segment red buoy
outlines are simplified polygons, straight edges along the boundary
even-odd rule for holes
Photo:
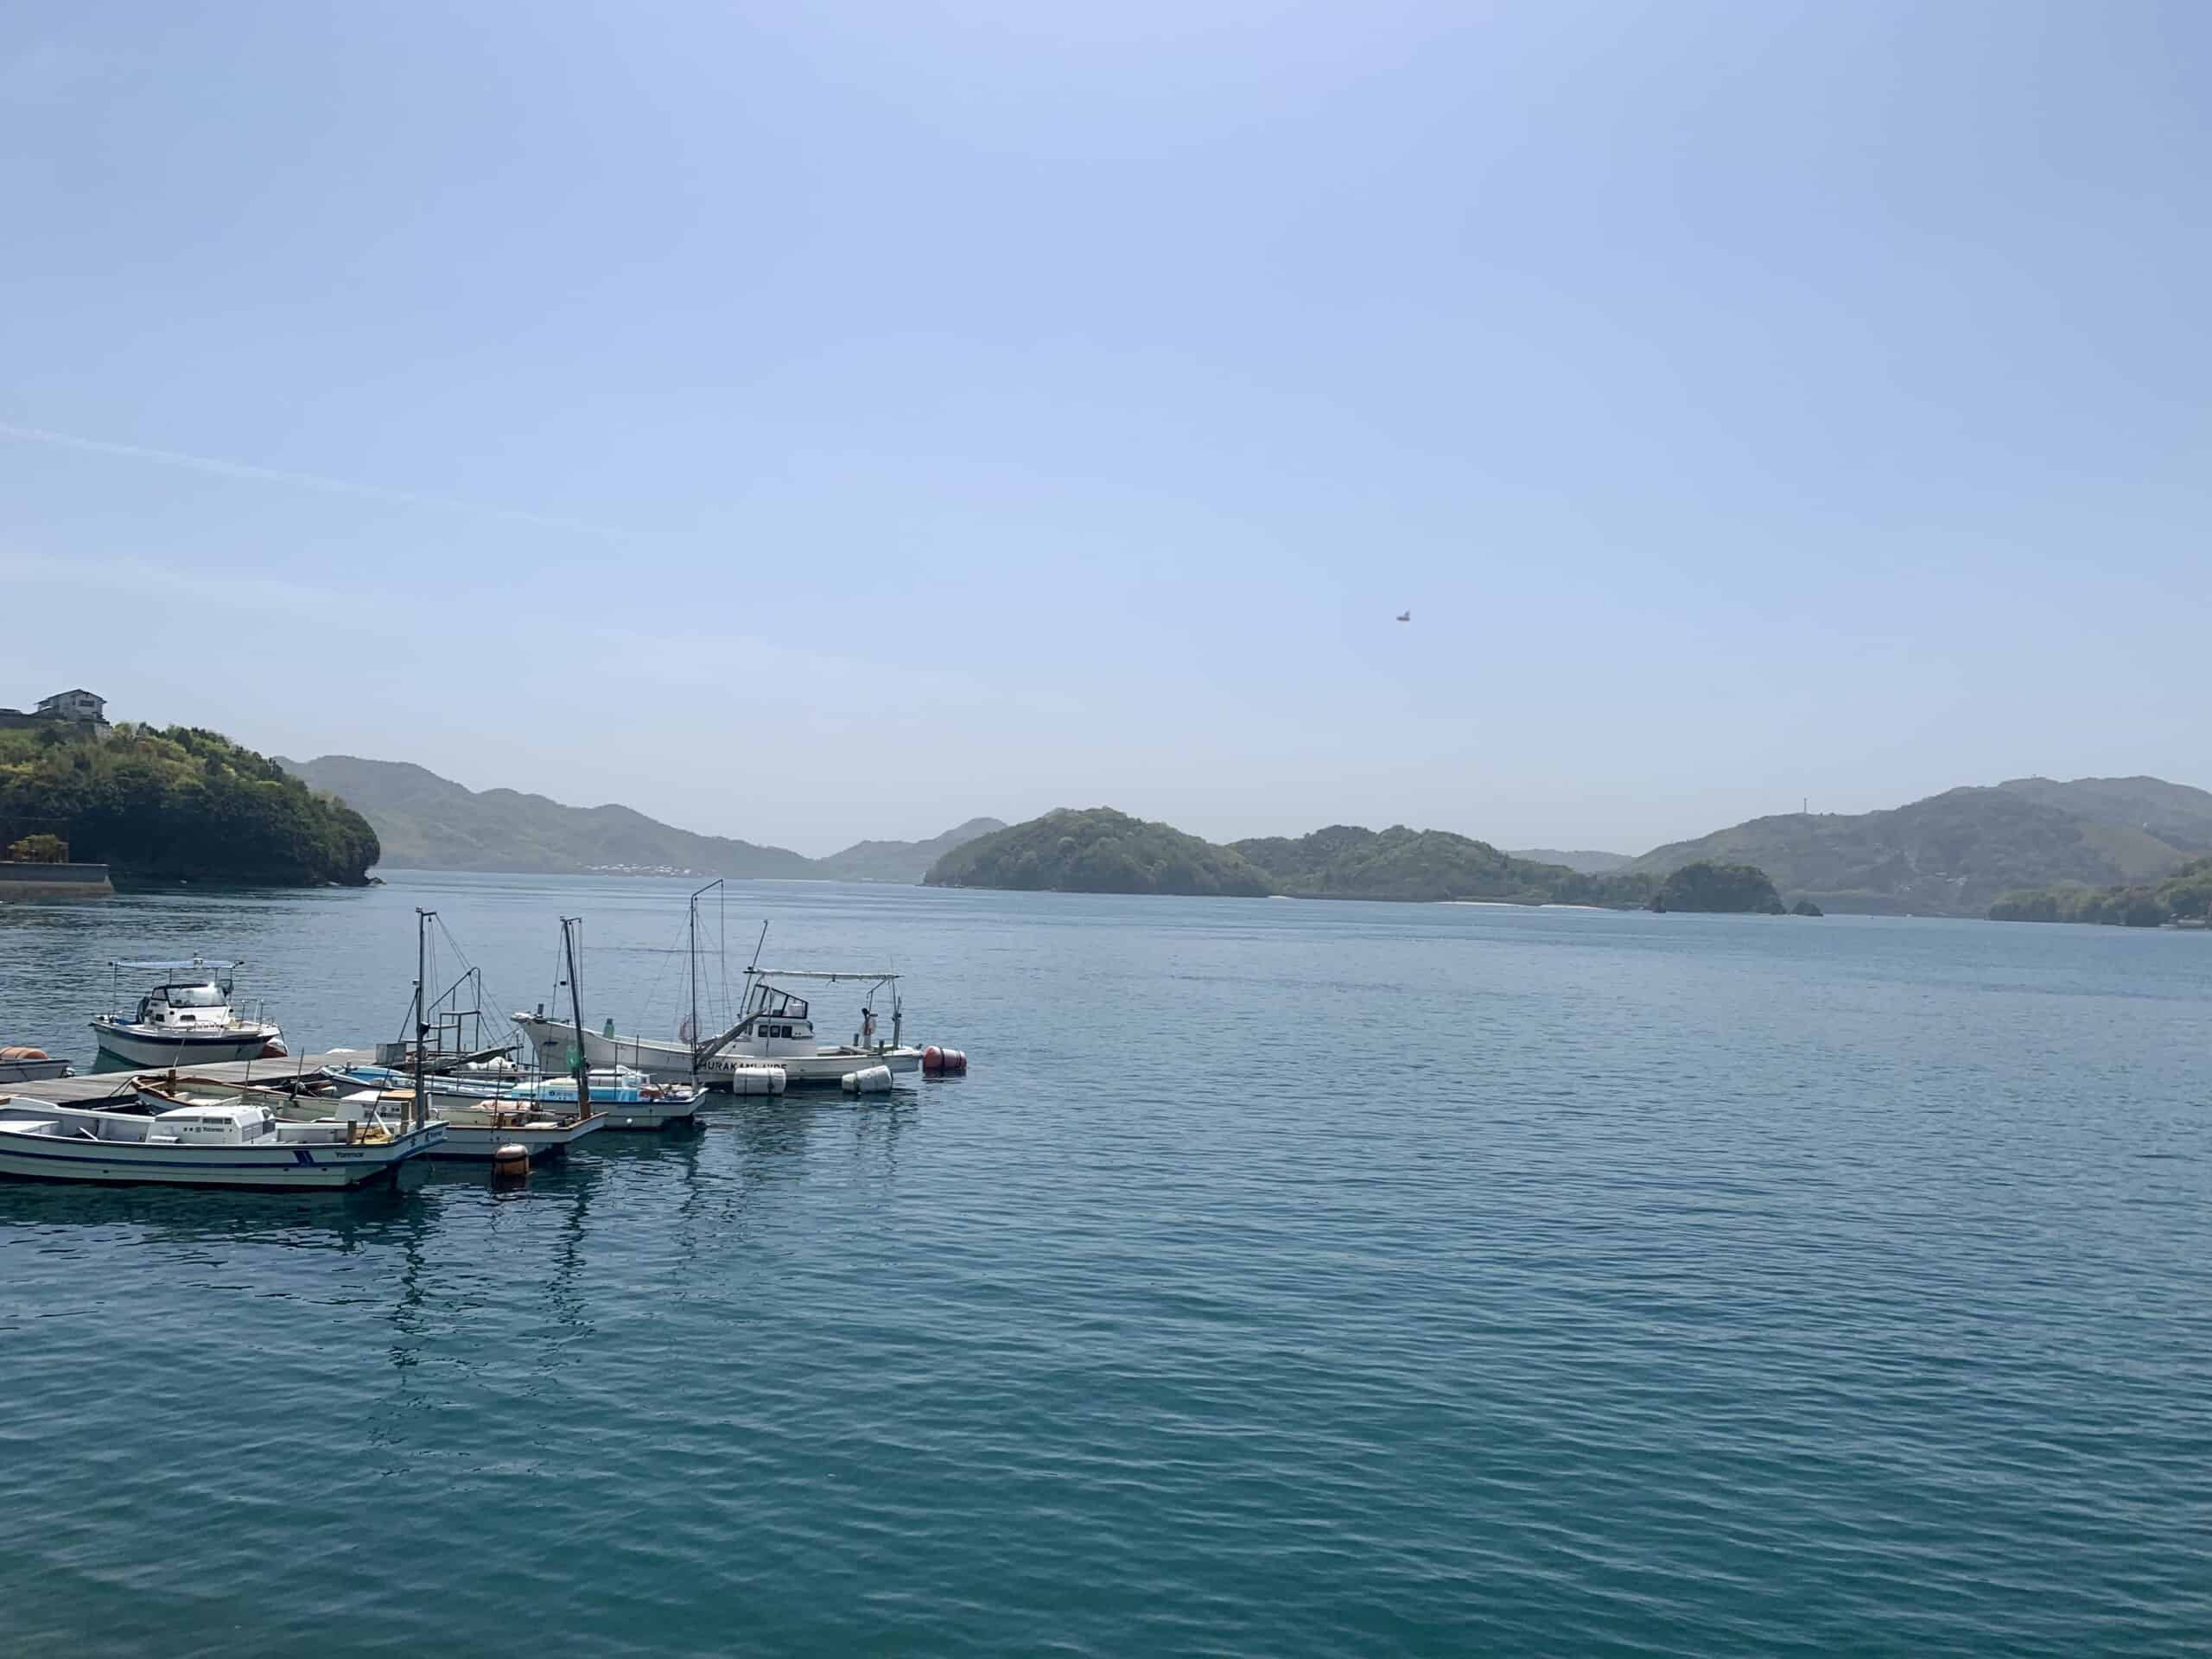
[[[925,1075],[940,1076],[963,1076],[967,1069],[967,1058],[962,1050],[931,1045],[924,1049],[922,1056],[922,1070]]]

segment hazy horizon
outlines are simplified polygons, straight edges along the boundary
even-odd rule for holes
[[[10,375],[0,392],[0,588],[16,620],[0,705],[87,685],[121,718],[212,726],[264,753],[408,760],[474,789],[508,787],[806,852],[1103,804],[1216,839],[1399,822],[1517,846],[1637,852],[1775,811],[1863,811],[2019,775],[2189,777],[2202,747],[2195,670],[2212,614],[2203,575],[2208,133],[2198,105],[2212,12],[2183,4],[1524,4],[1325,9],[1235,0],[1047,11],[989,0],[748,16],[711,5],[225,9],[98,0],[0,24],[0,115],[20,252],[0,274]]]
[[[671,827],[695,833],[783,848],[811,858],[825,858],[866,841],[927,842],[976,819],[993,818],[1014,824],[1059,808],[1115,807],[1141,818],[1156,819],[1160,817],[1111,801],[1069,800],[1054,803],[1014,817],[984,806],[931,829],[895,835],[861,830],[823,845],[795,845],[747,833],[743,828],[728,828],[661,819]],[[1446,830],[1484,840],[1507,851],[1548,850],[1573,853],[1606,853],[1637,857],[1676,841],[1691,840],[1744,821],[1732,819],[1669,840],[1636,847],[1601,847],[1584,842],[1507,841],[1484,835],[1478,828],[1449,824],[1412,824],[1413,829]],[[1342,817],[1287,829],[1249,830],[1210,832],[1170,820],[1172,826],[1221,843],[1263,836],[1300,836],[1336,824],[1351,823],[1380,830],[1399,822]],[[589,810],[613,805],[644,810],[630,801],[568,798],[540,790],[520,790],[524,793],[542,796],[561,806]],[[330,754],[283,757],[306,766],[325,760],[390,760],[393,758]],[[517,785],[471,783],[464,778],[444,778],[478,794]],[[1752,817],[1790,815],[1798,809],[1785,806],[1771,813],[1752,814]],[[1972,780],[1967,786],[1993,786],[2008,779]],[[1815,816],[1834,810],[1813,805]],[[1885,804],[1893,807],[1910,804],[1897,800]],[[2167,782],[2187,784],[2187,779],[2166,779]]]

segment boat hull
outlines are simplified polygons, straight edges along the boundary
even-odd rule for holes
[[[896,1076],[919,1071],[922,1051],[914,1047],[880,1046],[874,1049],[842,1048],[804,1053],[753,1054],[734,1046],[713,1054],[696,1074],[696,1081],[709,1089],[727,1089],[728,1071],[734,1065],[781,1068],[790,1085],[839,1088],[845,1075],[874,1065],[887,1065]],[[655,1082],[694,1081],[691,1051],[682,1044],[618,1034],[612,1037],[587,1029],[583,1033],[584,1059],[592,1068],[625,1066],[644,1072]],[[540,1067],[556,1072],[569,1069],[568,1049],[575,1034],[572,1025],[518,1014],[513,1021],[534,1046]]]
[[[410,1160],[433,1153],[442,1130],[435,1124],[375,1146],[187,1147],[92,1141],[0,1128],[0,1173],[19,1179],[112,1185],[168,1185],[264,1191],[327,1191],[357,1187],[391,1177]]]
[[[160,1033],[134,1028],[117,1022],[93,1020],[92,1024],[102,1052],[129,1065],[145,1069],[159,1069],[259,1058],[272,1039],[280,1035],[276,1027],[232,1027],[204,1033]]]
[[[844,1076],[875,1066],[886,1067],[896,1076],[919,1071],[922,1053],[917,1049],[887,1047],[867,1051],[857,1050],[820,1052],[811,1055],[779,1053],[763,1057],[735,1052],[715,1056],[700,1079],[712,1087],[726,1087],[729,1066],[771,1066],[784,1071],[789,1086],[841,1087]]]
[[[543,1125],[537,1127],[457,1124],[448,1122],[438,1125],[446,1131],[442,1143],[426,1155],[441,1161],[493,1161],[499,1147],[510,1145],[523,1145],[533,1162],[563,1154],[576,1141],[605,1127],[605,1117],[596,1115],[580,1122]]]
[[[691,1048],[683,1042],[618,1035],[611,1037],[587,1029],[582,1035],[586,1065],[595,1069],[621,1066],[641,1071],[655,1083],[690,1082],[694,1075]],[[556,1074],[570,1070],[568,1050],[575,1035],[571,1025],[526,1014],[516,1014],[513,1021],[533,1046],[539,1068]]]
[[[58,1079],[70,1075],[69,1064],[66,1059],[49,1058],[35,1060],[0,1060],[0,1084]]]

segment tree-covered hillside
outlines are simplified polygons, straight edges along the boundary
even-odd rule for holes
[[[1721,913],[1783,914],[1787,909],[1768,874],[1755,866],[1697,861],[1675,869],[1665,878],[1650,901],[1653,910]],[[1799,913],[1819,914],[1818,906],[1808,906]]]
[[[1660,877],[1697,860],[1756,864],[1784,892],[1810,897],[1829,911],[1981,916],[2000,893],[2069,881],[2090,886],[2121,885],[2161,879],[2184,861],[2185,853],[2137,827],[2090,818],[2014,787],[1959,788],[1893,810],[1856,815],[1789,814],[1753,820],[1690,842],[1659,848],[1638,859],[1630,869]]]
[[[1299,896],[1423,901],[1484,899],[1524,903],[1641,904],[1655,885],[1649,877],[1582,874],[1563,866],[1523,861],[1486,842],[1448,832],[1395,826],[1379,832],[1358,826],[1334,825],[1297,838],[1266,837],[1236,842],[1230,849],[1270,878],[1280,891]]]
[[[287,884],[362,883],[380,855],[376,834],[359,812],[312,791],[271,761],[213,732],[183,727],[161,730],[124,723],[105,741],[66,728],[0,731],[0,820],[15,826],[55,827],[76,860],[108,863],[120,875]]]
[[[1270,891],[1267,878],[1235,853],[1158,823],[1142,822],[1110,808],[1062,809],[966,842],[941,857],[925,875],[927,885],[1018,890],[1258,897]]]
[[[2146,776],[2119,778],[2085,778],[2063,781],[2037,777],[2008,780],[1998,787],[2091,820],[2136,828],[2178,849],[2190,853],[2212,852],[2212,791]]]
[[[2161,882],[2094,888],[2075,884],[2005,893],[1990,906],[1989,916],[1997,920],[2096,923],[2153,927],[2171,921],[2202,921],[2212,918],[2212,856],[2190,861]]]

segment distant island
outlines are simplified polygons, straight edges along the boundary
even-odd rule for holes
[[[998,818],[976,818],[928,841],[862,841],[826,858],[677,829],[619,804],[581,809],[512,790],[475,791],[405,763],[329,757],[278,765],[358,810],[373,827],[391,866],[550,874],[601,870],[915,882],[942,868],[938,885],[1052,887],[1118,891],[1269,892],[1304,897],[1481,900],[1631,906],[1648,904],[1673,873],[1690,864],[1748,865],[1764,872],[1784,904],[1801,912],[2083,918],[2119,908],[2150,916],[2147,900],[2090,899],[2081,895],[2153,891],[2194,859],[2212,854],[2212,792],[2152,778],[2015,779],[1995,785],[1958,788],[1896,808],[1853,815],[1790,813],[1759,818],[1634,856],[1590,851],[1530,855],[1449,830],[1335,825],[1305,836],[1255,837],[1220,846],[1124,814],[1089,868],[1084,835],[1074,836],[1080,853],[1020,842],[1034,860],[946,861],[963,848],[1009,831]]]
[[[997,819],[977,818],[928,842],[868,841],[818,861],[785,849],[677,830],[621,804],[581,808],[509,789],[474,791],[412,763],[327,755],[311,761],[276,760],[287,772],[350,804],[375,826],[386,861],[396,868],[531,874],[667,873],[746,878],[826,879],[919,882],[935,859],[961,842],[1003,826]]]
[[[1856,815],[1786,814],[1757,819],[1694,840],[1661,847],[1635,860],[1629,870],[1660,875],[1697,859],[1751,863],[1767,872],[1783,892],[1810,899],[1828,911],[1984,917],[2004,893],[2062,884],[2098,888],[2157,883],[2198,854],[2212,852],[2212,793],[2152,778],[2125,779],[2016,779],[1993,786],[1958,788],[1895,809]]]
[[[1993,920],[2090,923],[2133,926],[2160,926],[2172,922],[2191,926],[2212,925],[2212,856],[2188,861],[2161,882],[2095,888],[2075,885],[2057,885],[2039,889],[2014,891],[2000,895],[1988,911]]]
[[[1766,872],[1752,865],[1697,861],[1675,869],[1661,882],[1649,901],[1651,910],[1725,913],[1783,914],[1788,910]],[[1820,915],[1818,908],[1800,901],[1799,914]]]
[[[1263,897],[1272,891],[1268,878],[1236,853],[1158,823],[1144,822],[1108,807],[1063,810],[981,836],[942,855],[925,875],[929,886],[1116,893]]]
[[[72,860],[106,863],[118,879],[232,881],[270,885],[364,885],[381,854],[377,835],[360,813],[311,789],[267,759],[203,728],[105,723],[104,717],[90,722],[0,728],[0,822],[54,826],[46,838]]]
[[[1785,907],[1764,873],[1746,866],[1695,862],[1662,880],[1644,874],[1588,875],[1559,865],[1533,864],[1468,837],[1396,826],[1382,831],[1339,824],[1299,838],[1258,838],[1221,847],[1159,823],[1142,821],[1109,807],[1059,810],[975,840],[942,857],[926,875],[928,885],[1028,891],[1431,901],[1464,899],[1690,911],[1781,912]]]
[[[1380,832],[1357,826],[1335,825],[1298,838],[1255,838],[1231,843],[1231,849],[1266,874],[1278,892],[1295,896],[1362,899],[1454,900],[1583,904],[1630,906],[1645,903],[1656,884],[1649,876],[1587,875],[1563,865],[1533,862],[1501,851],[1489,843],[1452,833],[1394,826]]]

